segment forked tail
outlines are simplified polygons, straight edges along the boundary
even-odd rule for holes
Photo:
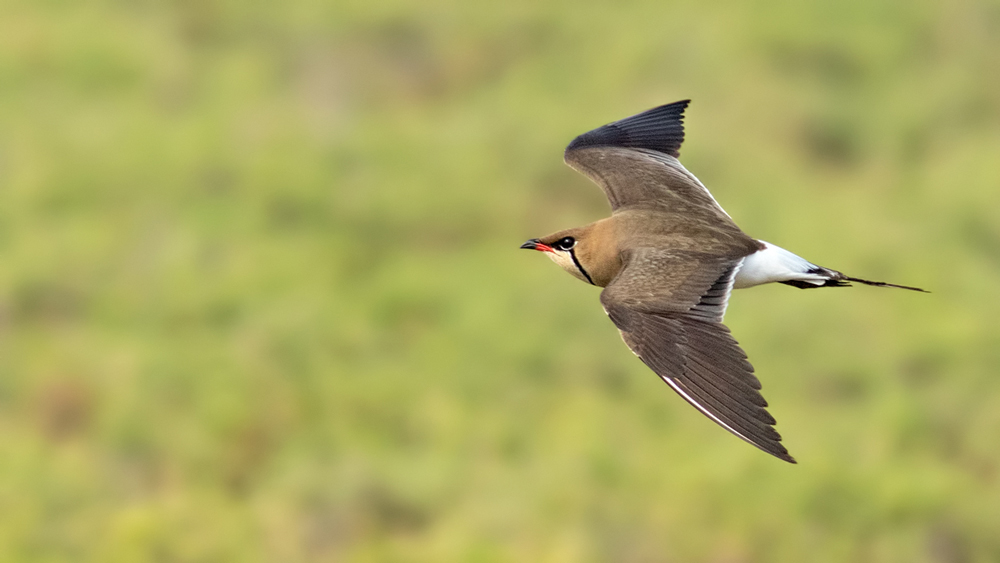
[[[761,250],[744,258],[734,280],[734,288],[743,288],[773,282],[781,283],[803,289],[809,289],[821,287],[841,287],[850,286],[851,282],[880,287],[890,287],[928,293],[930,292],[920,288],[851,277],[838,271],[816,265],[782,248],[765,241],[758,241],[764,246]]]
[[[809,289],[823,287],[847,287],[851,285],[851,282],[859,283],[871,286],[896,288],[927,293],[931,292],[920,288],[884,282],[867,280],[859,278],[850,277],[834,270],[819,267],[808,273],[818,276],[823,276],[826,278],[821,281],[787,280],[779,282],[788,285],[802,289]]]
[[[872,286],[897,288],[921,292],[930,293],[930,292],[921,288],[876,281],[867,280],[845,276],[844,280],[848,282],[855,282]]]

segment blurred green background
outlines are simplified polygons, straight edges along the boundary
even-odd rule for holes
[[[692,562],[839,561],[955,562],[1000,560],[1000,298],[1000,5],[996,1],[708,2],[360,1],[309,2],[8,0],[0,8],[0,561]],[[778,285],[737,292],[726,320],[752,359],[797,467],[782,463],[727,434],[684,402],[628,352],[598,304],[598,290],[572,279],[541,256],[517,249],[523,240],[603,217],[608,207],[599,189],[561,163],[562,149],[576,134],[653,106],[692,97],[683,160],[747,232],[852,275],[926,287],[932,295],[864,287],[809,292]]]

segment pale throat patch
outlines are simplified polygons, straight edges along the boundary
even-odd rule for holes
[[[566,271],[578,279],[589,284],[590,282],[579,269],[568,251],[561,251],[555,250],[551,252],[546,252],[550,259]]]

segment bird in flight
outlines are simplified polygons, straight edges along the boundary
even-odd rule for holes
[[[602,187],[613,209],[609,218],[526,241],[520,248],[542,251],[566,271],[585,282],[604,288],[599,299],[629,348],[669,386],[702,413],[741,439],[783,460],[796,463],[781,442],[751,363],[722,321],[732,290],[776,282],[799,288],[840,287],[855,283],[919,291],[923,289],[850,277],[838,271],[816,265],[780,247],[750,237],[739,228],[700,181],[677,160],[684,137],[683,114],[690,100],[664,105],[601,127],[574,138],[565,151],[564,162]]]

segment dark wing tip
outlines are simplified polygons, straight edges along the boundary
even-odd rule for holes
[[[789,454],[786,448],[779,443],[773,444],[771,449],[766,449],[756,444],[759,448],[777,458],[792,464],[797,464],[797,460]]]
[[[684,140],[683,114],[691,100],[684,100],[657,107],[638,114],[603,126],[579,136],[568,145],[567,151],[588,147],[604,146],[646,149],[661,152],[675,157],[679,157],[679,149]]]

